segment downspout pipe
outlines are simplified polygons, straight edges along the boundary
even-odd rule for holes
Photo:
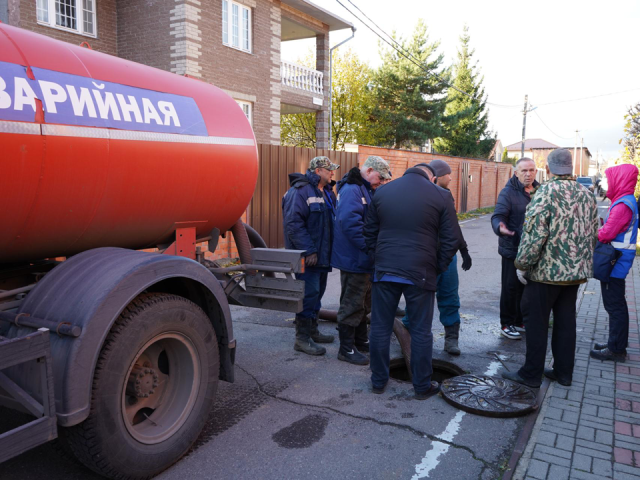
[[[330,52],[329,81],[329,101],[328,138],[328,149],[331,150],[332,142],[332,61],[333,55],[332,57],[333,50],[337,48],[353,38],[354,38],[356,29],[355,27],[351,27],[352,32],[351,36],[347,38],[341,42],[330,48]]]

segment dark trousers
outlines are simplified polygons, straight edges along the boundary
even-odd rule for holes
[[[377,388],[382,388],[388,382],[389,376],[390,350],[390,342],[396,311],[401,295],[405,296],[407,313],[411,321],[411,355],[410,364],[415,392],[423,393],[431,388],[433,337],[431,330],[434,308],[434,292],[422,289],[413,285],[390,282],[375,282],[372,288],[372,309],[370,335],[370,364],[372,385]]]
[[[326,288],[328,273],[326,272],[321,272],[307,271],[301,274],[296,274],[296,279],[305,281],[305,286],[303,304],[303,310],[296,315],[305,318],[316,318],[321,308],[321,300]]]
[[[571,380],[574,366],[576,341],[576,302],[579,285],[571,285],[567,286],[546,284],[529,280],[522,297],[522,308],[523,318],[526,330],[526,357],[525,364],[519,371],[520,377],[533,382],[540,382],[544,370],[550,314],[553,310],[554,318],[551,345],[554,362],[554,369],[557,376],[562,379]]]
[[[366,316],[371,310],[371,275],[367,273],[353,273],[341,271],[340,276],[341,285],[340,306],[338,310],[337,319],[338,323],[347,325],[353,327],[357,327],[362,321],[366,322]]]
[[[609,283],[601,282],[601,288],[603,304],[609,316],[609,330],[608,347],[611,352],[625,354],[628,343],[629,327],[629,315],[627,303],[625,295],[625,279],[615,278],[611,277]]]
[[[524,322],[521,311],[521,301],[524,289],[524,285],[518,280],[513,259],[502,257],[501,293],[500,302],[500,316],[501,326],[520,325]]]
[[[437,276],[437,284],[436,297],[440,321],[443,326],[448,327],[460,322],[460,315],[459,311],[460,307],[459,288],[459,279],[457,267],[457,255],[456,253],[446,271]]]

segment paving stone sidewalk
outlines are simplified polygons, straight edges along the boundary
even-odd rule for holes
[[[640,348],[638,336],[639,325],[637,308],[640,304],[640,262],[636,261],[626,283],[626,293],[630,314],[630,330],[627,362],[618,364],[591,359],[589,353],[594,341],[605,342],[608,336],[608,316],[601,301],[600,282],[591,279],[586,286],[577,315],[577,342],[576,361],[572,386],[564,387],[552,382],[541,408],[536,424],[523,456],[512,478],[517,479],[546,479],[551,480],[574,479],[589,480],[593,479],[640,480]]]

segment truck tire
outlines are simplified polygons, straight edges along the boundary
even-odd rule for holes
[[[158,474],[178,460],[194,443],[208,418],[216,394],[219,372],[219,357],[217,339],[209,319],[199,307],[187,299],[174,295],[156,293],[141,295],[125,308],[107,336],[96,365],[93,379],[90,415],[80,424],[60,431],[73,453],[83,464],[103,476],[120,479],[146,479]]]

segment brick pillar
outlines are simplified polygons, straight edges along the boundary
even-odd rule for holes
[[[269,116],[271,124],[269,132],[269,143],[272,145],[280,145],[281,126],[281,88],[282,84],[281,75],[281,57],[280,53],[281,45],[281,8],[279,2],[273,2],[270,8],[270,21],[271,31],[269,47],[270,57],[271,62],[270,69],[270,97]]]
[[[170,11],[171,15],[170,19],[171,25],[170,35],[175,38],[171,48],[171,71],[179,75],[187,75],[200,78],[202,68],[199,64],[199,58],[201,55],[202,42],[201,31],[199,27],[201,16],[201,2],[198,0],[175,0],[175,7]]]
[[[323,102],[322,109],[316,113],[316,148],[325,149],[331,148],[328,137],[329,115],[329,95],[329,57],[330,53],[329,44],[329,32],[316,35],[316,70],[323,72]]]

